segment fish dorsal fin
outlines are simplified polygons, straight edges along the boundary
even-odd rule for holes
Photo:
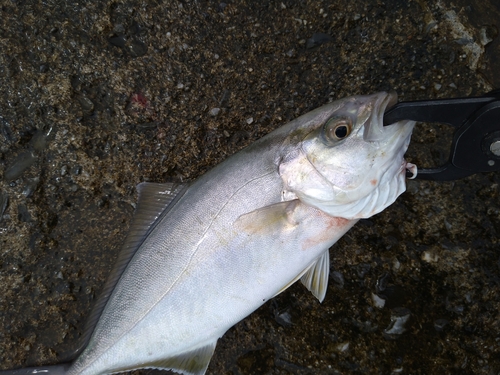
[[[154,228],[161,218],[165,216],[185,192],[187,188],[187,184],[172,183],[148,183],[144,182],[139,184],[136,188],[138,192],[138,201],[133,219],[126,238],[113,268],[97,300],[87,321],[85,330],[79,341],[77,348],[71,352],[62,355],[64,361],[71,360],[81,353],[86,346],[90,338],[106,304],[118,281],[132,258],[145,239]]]
[[[311,265],[303,275],[301,279],[302,284],[321,302],[323,301],[327,291],[328,283],[330,262],[329,257],[329,250],[327,249],[321,256],[317,258],[315,262]]]
[[[217,340],[209,344],[200,348],[181,354],[177,356],[158,360],[141,365],[141,368],[152,368],[162,370],[171,370],[186,375],[203,375],[206,371],[215,349]]]

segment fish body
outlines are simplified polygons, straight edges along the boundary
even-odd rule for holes
[[[385,108],[396,100],[394,94],[380,93],[375,95],[348,98],[325,105],[281,127],[228,159],[189,185],[143,183],[138,186],[139,198],[136,215],[113,281],[109,283],[102,304],[92,319],[97,321],[85,349],[65,372],[69,375],[91,375],[115,373],[142,368],[170,369],[183,374],[204,374],[219,338],[232,326],[299,279],[320,301],[325,297],[329,268],[329,248],[361,218],[370,217],[390,205],[405,189],[406,164],[404,157],[414,123],[403,122],[383,128],[382,118]]]

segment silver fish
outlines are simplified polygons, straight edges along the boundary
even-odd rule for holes
[[[189,185],[143,183],[138,185],[139,199],[136,214],[118,263],[90,320],[97,323],[88,331],[90,337],[83,350],[71,365],[30,369],[26,373],[47,369],[49,374],[84,375],[108,374],[144,368],[169,369],[182,374],[204,374],[219,338],[232,326],[299,279],[321,302],[326,294],[329,269],[329,248],[359,220],[377,214],[391,204],[405,189],[406,170],[416,168],[404,160],[414,123],[407,120],[384,128],[382,119],[385,109],[397,101],[396,94],[379,93],[371,96],[350,97],[328,104],[302,116],[267,135],[225,161]]]

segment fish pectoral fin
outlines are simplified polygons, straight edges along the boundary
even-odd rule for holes
[[[172,357],[157,360],[149,363],[145,363],[141,368],[152,368],[162,370],[171,370],[186,375],[203,375],[206,371],[215,349],[217,340],[203,347]]]
[[[297,210],[301,204],[297,198],[296,200],[282,202],[263,207],[242,215],[235,221],[233,225],[235,229],[242,231],[250,235],[259,234],[272,234],[277,233],[277,231],[292,229],[298,224],[297,219]]]
[[[308,268],[301,278],[302,284],[321,302],[323,301],[327,291],[328,283],[330,262],[329,257],[329,250],[327,249],[321,256],[317,258],[315,262]]]

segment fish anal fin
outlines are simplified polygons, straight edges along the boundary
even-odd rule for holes
[[[328,284],[330,263],[329,256],[329,250],[327,249],[322,255],[315,260],[302,276],[301,279],[302,284],[321,302],[323,301],[327,290]]]
[[[66,375],[71,365],[71,364],[67,363],[65,364],[54,365],[31,367],[27,368],[23,368],[11,370],[4,370],[0,371],[0,375],[32,375],[36,374],[49,375]]]
[[[170,370],[185,375],[203,375],[206,371],[216,346],[216,341],[207,345],[176,356],[143,363],[140,368],[144,369],[146,368],[162,370]],[[136,369],[120,369],[117,371],[113,371],[113,373],[118,372],[130,371]]]

